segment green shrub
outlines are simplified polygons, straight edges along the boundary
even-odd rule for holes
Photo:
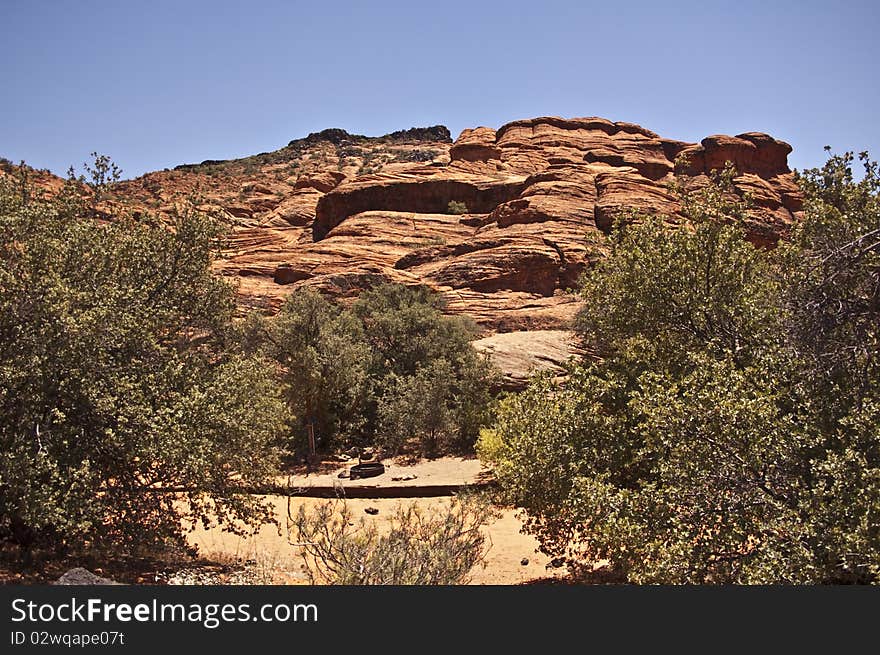
[[[186,523],[218,521],[234,530],[269,519],[267,511],[257,499],[240,493],[241,485],[262,483],[275,469],[277,432],[284,411],[264,362],[226,352],[223,343],[234,309],[232,289],[209,270],[220,232],[214,221],[193,212],[177,216],[169,229],[151,219],[120,218],[103,224],[94,220],[75,182],[52,200],[23,192],[8,181],[0,180],[0,537],[25,545],[117,547],[132,550],[182,543]],[[180,496],[161,492],[166,488],[181,489]],[[112,170],[107,161],[99,158],[97,166]]]
[[[690,225],[675,229],[649,217],[619,228],[612,234],[610,255],[584,283],[585,306],[577,327],[603,359],[577,365],[565,386],[540,378],[523,394],[502,402],[494,429],[485,431],[477,450],[493,464],[507,499],[527,509],[527,529],[536,535],[545,551],[580,563],[606,559],[632,583],[876,583],[880,578],[880,385],[878,354],[880,239],[877,166],[865,158],[866,176],[856,183],[850,171],[851,156],[843,156],[801,176],[807,199],[804,219],[789,242],[770,254],[753,249],[737,225],[742,215],[727,202],[729,171],[701,192],[684,199]]]
[[[441,298],[425,288],[385,284],[362,293],[350,309],[336,306],[305,286],[294,291],[275,319],[255,319],[243,331],[248,332],[246,352],[260,352],[278,362],[285,396],[294,415],[293,444],[302,447],[309,423],[315,428],[319,448],[325,451],[350,445],[383,445],[392,454],[409,445],[424,455],[472,448],[481,424],[489,420],[496,372],[485,356],[479,355],[470,344],[474,329],[463,319],[443,315]]]
[[[422,453],[429,455],[437,453],[440,448],[454,443],[457,427],[454,414],[454,378],[451,365],[444,359],[438,359],[419,369],[412,376],[394,377],[385,383],[385,395],[379,400],[378,415],[379,428],[378,432],[384,451],[395,455],[411,438],[416,440]]]
[[[381,285],[362,294],[351,309],[360,320],[372,351],[371,376],[374,382],[375,398],[370,424],[378,442],[392,444],[393,451],[402,444],[407,431],[424,455],[434,448],[467,450],[473,446],[481,425],[491,418],[491,393],[497,378],[497,371],[486,356],[477,353],[470,343],[476,330],[463,318],[443,315],[443,299],[424,287],[408,287],[401,285]],[[423,391],[438,401],[438,406],[429,408],[419,396]],[[405,407],[422,408],[412,416],[404,417]]]
[[[452,200],[448,204],[447,209],[447,213],[457,215],[467,214],[469,210],[468,209],[467,205],[463,202]]]
[[[318,292],[302,287],[290,296],[274,319],[254,319],[244,329],[250,342],[248,352],[258,351],[278,364],[283,395],[293,416],[290,445],[301,450],[306,446],[309,425],[314,431],[318,448],[326,450],[356,436],[363,426],[370,389],[368,374],[370,363],[370,350],[359,322],[352,315],[326,300]]]

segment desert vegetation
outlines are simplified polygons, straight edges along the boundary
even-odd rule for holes
[[[483,499],[467,497],[453,500],[446,506],[428,513],[413,503],[399,505],[388,521],[389,525],[383,530],[362,517],[357,521],[344,499],[328,501],[307,512],[301,504],[297,510],[288,512],[288,533],[292,543],[299,546],[311,582],[354,585],[373,584],[407,584],[428,585],[465,583],[473,567],[483,560],[488,546],[482,527],[492,515],[492,507]]]
[[[448,315],[442,298],[425,287],[379,283],[343,305],[302,284],[290,294],[276,315],[236,315],[234,287],[211,271],[227,228],[221,220],[184,206],[168,217],[105,211],[119,174],[108,159],[97,155],[88,179],[72,177],[58,193],[43,193],[13,166],[0,179],[0,536],[27,557],[36,549],[71,552],[160,552],[184,547],[191,526],[216,524],[242,534],[278,520],[252,491],[316,449],[324,454],[370,448],[386,457],[478,453],[494,470],[503,503],[523,508],[526,528],[554,560],[565,558],[574,574],[602,560],[618,579],[636,583],[876,583],[880,574],[880,332],[880,174],[868,156],[845,154],[797,177],[806,198],[802,220],[774,248],[754,244],[745,230],[749,198],[735,192],[731,166],[700,186],[683,180],[673,190],[682,199],[680,216],[624,213],[601,242],[606,255],[590,266],[579,285],[583,304],[574,326],[590,355],[571,363],[564,380],[538,375],[523,392],[498,396],[498,370],[470,345],[477,332],[470,320]],[[343,501],[288,513],[288,530],[314,582],[420,584],[459,583],[485,555],[488,508],[463,499],[432,515],[404,505],[383,526],[356,520]],[[468,212],[463,203],[450,202],[449,213]]]
[[[111,544],[126,549],[160,548],[182,540],[185,522],[217,520],[232,529],[266,518],[258,500],[237,490],[272,473],[278,461],[280,432],[287,412],[264,361],[228,349],[233,309],[233,289],[208,271],[220,232],[216,222],[192,212],[181,213],[171,225],[121,216],[111,222],[99,219],[91,202],[104,183],[107,162],[99,161],[90,186],[71,179],[59,195],[49,198],[8,177],[0,182],[0,535],[25,549],[46,544],[61,550]],[[161,492],[180,489],[178,496]]]
[[[761,250],[747,241],[740,225],[745,205],[729,192],[734,172],[729,168],[704,189],[683,193],[686,224],[672,228],[660,218],[634,215],[618,223],[608,242],[609,256],[584,278],[577,331],[599,356],[574,364],[564,385],[537,378],[523,394],[502,401],[494,427],[483,432],[478,449],[493,464],[507,499],[527,511],[527,529],[536,535],[547,553],[567,557],[573,568],[604,559],[625,580],[636,583],[876,583],[880,574],[880,275],[880,181],[877,164],[860,154],[861,177],[853,173],[853,155],[831,156],[825,166],[798,175],[806,196],[803,220],[775,250]]]
[[[22,176],[5,175],[0,184],[0,540],[19,546],[26,558],[35,549],[51,548],[60,554],[75,551],[155,552],[183,546],[188,525],[216,523],[231,531],[247,531],[273,519],[261,499],[248,492],[278,474],[288,457],[304,450],[308,425],[315,431],[320,452],[351,446],[378,446],[391,454],[405,451],[415,456],[471,449],[490,408],[493,368],[469,346],[473,328],[466,321],[443,316],[441,301],[425,289],[385,285],[365,293],[347,310],[306,289],[294,293],[277,317],[234,320],[234,288],[209,270],[225,234],[222,222],[193,210],[183,210],[170,221],[121,213],[110,220],[96,205],[119,177],[110,159],[97,155],[88,179],[71,177],[58,195],[43,193]]]
[[[466,452],[473,449],[481,425],[488,421],[492,406],[492,391],[496,372],[485,356],[477,354],[470,344],[476,330],[466,319],[444,315],[442,299],[425,288],[385,284],[362,293],[350,308],[339,307],[306,286],[292,293],[275,318],[252,317],[241,329],[244,352],[267,357],[277,364],[285,396],[293,416],[288,444],[292,450],[303,450],[310,427],[314,432],[317,445],[325,451],[377,445],[389,456],[404,452],[417,456],[431,456],[448,452]]]
[[[467,205],[463,202],[452,200],[448,203],[447,210],[449,214],[456,215],[460,215],[468,213]]]

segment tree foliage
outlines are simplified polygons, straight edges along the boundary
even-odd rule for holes
[[[182,213],[169,225],[123,217],[108,222],[93,219],[79,184],[72,181],[55,199],[23,192],[8,180],[0,180],[0,535],[24,545],[42,542],[76,546],[92,544],[130,548],[181,542],[185,522],[217,520],[231,527],[268,518],[258,500],[239,492],[240,486],[263,481],[277,463],[274,442],[284,412],[263,362],[226,352],[223,341],[233,310],[232,289],[209,272],[220,232],[217,223],[197,213]],[[165,493],[162,489],[181,489],[181,495]]]
[[[283,306],[278,316],[261,322],[262,339],[249,339],[280,365],[286,397],[296,418],[294,443],[301,443],[307,423],[315,425],[321,449],[351,445],[380,445],[391,455],[409,446],[417,453],[428,455],[454,449],[473,447],[480,425],[489,419],[495,371],[486,358],[478,354],[469,343],[474,332],[464,320],[444,315],[442,300],[426,288],[387,284],[363,292],[350,309],[337,307],[306,286],[296,290]]]
[[[494,429],[484,432],[479,445],[480,455],[493,463],[508,498],[526,509],[529,528],[549,554],[566,554],[573,563],[606,559],[632,582],[688,583],[877,582],[880,577],[880,418],[878,352],[880,250],[877,167],[864,156],[865,176],[856,183],[848,154],[800,176],[807,197],[804,218],[787,242],[768,254],[752,247],[738,226],[741,213],[729,203],[725,177],[684,199],[689,223],[672,229],[649,217],[618,227],[612,238],[609,256],[584,283],[585,306],[577,326],[602,356],[576,366],[565,385],[537,379],[525,393],[502,402]]]
[[[853,155],[849,153],[841,156],[832,156],[823,168],[809,170],[798,176],[807,195],[805,210],[807,218],[795,232],[790,243],[780,249],[780,270],[786,281],[783,300],[792,347],[808,372],[805,378],[815,385],[811,390],[824,400],[838,403],[837,412],[845,412],[860,405],[864,394],[877,384],[880,345],[880,194],[880,173],[876,162],[872,162],[864,152],[859,155],[864,174],[861,180],[855,182],[852,169]]]
[[[497,379],[497,371],[485,355],[478,354],[470,343],[476,333],[473,325],[464,318],[444,315],[445,304],[440,296],[426,288],[386,284],[363,293],[351,309],[361,321],[373,352],[372,374],[377,392],[376,425],[378,440],[398,445],[414,437],[424,454],[436,454],[438,449],[470,449],[476,440],[480,426],[491,418],[492,391]],[[412,409],[412,416],[405,416]]]
[[[470,345],[475,330],[465,319],[443,315],[444,303],[439,295],[422,286],[411,287],[394,284],[383,284],[362,293],[351,309],[361,322],[373,354],[372,372],[376,378],[390,374],[405,376],[413,375],[419,368],[439,359],[445,359],[457,369],[475,354]]]
[[[683,212],[688,222],[674,230],[663,217],[636,217],[618,224],[609,241],[610,255],[598,264],[596,273],[583,279],[582,294],[584,305],[575,322],[578,332],[605,353],[630,351],[632,355],[656,365],[676,367],[684,363],[677,360],[691,350],[705,348],[717,353],[731,353],[744,360],[764,341],[766,332],[772,329],[772,298],[774,287],[767,274],[769,263],[745,238],[740,225],[745,211],[741,201],[731,200],[733,171],[729,168],[716,176],[713,184],[693,192],[678,188],[683,197]]]
[[[350,313],[331,303],[315,291],[305,288],[291,295],[274,319],[253,319],[245,329],[251,343],[261,347],[263,354],[278,364],[284,397],[293,416],[291,430],[293,446],[303,446],[309,425],[314,430],[318,444],[322,447],[330,446],[338,435],[356,434],[364,427],[366,406],[371,389],[369,376],[370,352],[360,324]]]
[[[394,454],[412,437],[418,441],[421,452],[429,454],[436,453],[441,443],[453,442],[456,426],[454,410],[451,406],[455,401],[453,390],[454,377],[451,367],[445,359],[438,359],[426,366],[420,368],[411,376],[393,378],[385,383],[385,395],[380,399],[378,408],[379,424],[378,434],[385,449]]]

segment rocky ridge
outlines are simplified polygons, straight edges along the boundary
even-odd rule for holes
[[[409,154],[422,148],[435,155],[430,161],[397,153],[392,160],[369,149],[360,161],[383,161],[382,167],[361,163],[357,171],[332,151],[312,169],[298,174],[290,192],[251,185],[244,200],[224,207],[237,220],[231,251],[218,270],[239,279],[243,301],[271,310],[295,286],[312,285],[333,296],[348,297],[377,282],[424,283],[446,295],[450,312],[470,315],[488,331],[559,329],[576,310],[576,299],[569,292],[585,269],[602,254],[602,237],[618,215],[631,209],[675,217],[681,208],[668,187],[677,171],[692,185],[705,184],[710,173],[730,160],[737,168],[736,188],[755,203],[745,227],[754,243],[771,246],[796,218],[803,202],[786,161],[791,146],[760,133],[708,137],[696,145],[668,140],[640,126],[597,118],[566,119],[546,117],[512,122],[496,130],[484,127],[464,131],[454,143],[431,141],[409,146]],[[464,214],[450,213],[450,201],[467,208]],[[346,147],[338,140],[331,145],[337,152]]]
[[[666,139],[638,125],[599,118],[543,117],[514,121],[498,128],[465,129],[453,143],[446,127],[415,128],[372,139],[333,128],[294,141],[277,151],[229,161],[211,160],[152,173],[118,184],[111,200],[136,212],[169,213],[184,197],[197,197],[202,209],[220,212],[233,226],[227,250],[216,271],[237,283],[240,305],[272,313],[292,290],[306,284],[338,298],[352,298],[365,288],[384,281],[428,285],[445,296],[449,312],[473,317],[487,335],[512,331],[563,330],[577,309],[577,297],[570,292],[585,269],[603,255],[603,237],[618,216],[631,210],[677,218],[681,208],[669,186],[678,174],[690,188],[706,184],[711,173],[730,162],[737,168],[736,190],[754,203],[744,226],[751,241],[769,247],[797,220],[803,199],[786,162],[792,147],[765,134],[715,135],[693,144]]]

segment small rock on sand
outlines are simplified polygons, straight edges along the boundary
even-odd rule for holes
[[[76,567],[67,571],[53,584],[58,585],[117,585],[118,583],[110,579],[99,576],[84,568],[80,567]]]

